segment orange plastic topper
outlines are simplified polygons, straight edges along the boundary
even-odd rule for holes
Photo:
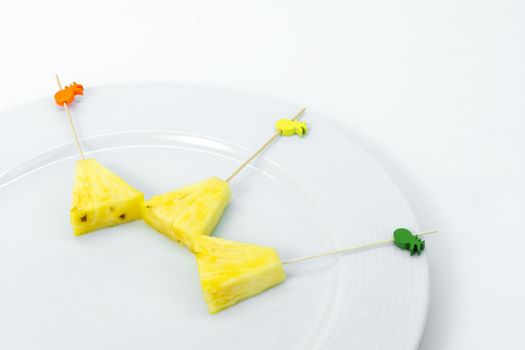
[[[63,106],[65,104],[71,104],[75,98],[76,95],[83,95],[83,93],[84,89],[82,85],[75,82],[72,83],[72,84],[60,90],[56,93],[54,97],[56,102],[59,106]]]

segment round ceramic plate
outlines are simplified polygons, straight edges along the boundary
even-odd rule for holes
[[[217,314],[209,315],[201,292],[195,259],[188,251],[139,221],[74,237],[68,220],[75,163],[78,159],[64,112],[50,97],[0,114],[0,297],[0,348],[11,349],[284,349],[416,349],[424,327],[428,298],[427,256],[410,257],[408,253],[391,246],[286,266],[286,282]],[[263,155],[231,182],[232,200],[214,233],[218,237],[274,247],[286,259],[390,237],[395,227],[418,229],[413,213],[392,180],[340,130],[317,113],[307,112],[304,118],[311,128],[307,137],[280,137]],[[71,107],[86,152],[150,197],[211,176],[226,177],[273,133],[276,119],[293,116],[301,106],[280,100],[223,88],[171,83],[138,83],[90,88]]]

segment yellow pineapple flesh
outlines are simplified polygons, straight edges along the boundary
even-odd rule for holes
[[[100,228],[113,226],[141,218],[140,205],[144,199],[143,194],[129,185],[111,171],[104,167],[96,159],[85,159],[77,161],[76,166],[76,171],[73,190],[73,202],[70,214],[73,230],[75,235],[81,235]]]
[[[273,248],[244,243],[240,243],[214,237],[202,236],[195,239],[195,251],[202,290],[210,313],[215,313],[234,305],[243,300],[256,295],[284,281],[286,277],[281,261],[277,253]]]
[[[213,177],[162,195],[155,196],[141,205],[143,220],[158,231],[193,250],[193,238],[201,235],[210,235],[221,217],[231,197],[231,192],[227,182],[216,177]]]

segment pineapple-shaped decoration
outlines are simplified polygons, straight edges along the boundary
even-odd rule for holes
[[[145,200],[143,194],[134,188],[94,159],[86,159],[74,125],[69,106],[73,102],[76,95],[83,95],[83,86],[75,83],[63,88],[58,76],[55,77],[60,90],[55,95],[55,101],[59,106],[63,106],[66,112],[77,148],[79,152],[81,159],[77,161],[73,190],[73,201],[70,218],[73,229],[75,235],[81,235],[97,229],[116,225],[141,218],[140,204]]]

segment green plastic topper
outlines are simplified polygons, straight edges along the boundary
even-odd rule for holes
[[[424,250],[425,246],[425,241],[421,239],[417,236],[412,234],[408,229],[404,228],[398,228],[393,232],[394,238],[394,244],[400,248],[405,250],[409,250],[412,257],[415,254],[420,255],[422,250]]]

